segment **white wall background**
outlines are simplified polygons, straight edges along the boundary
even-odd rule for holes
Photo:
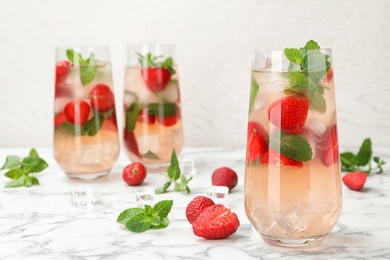
[[[318,41],[322,47],[329,47],[333,49],[339,124],[339,136],[342,147],[357,147],[365,137],[371,137],[376,147],[390,147],[390,0],[328,0],[291,0],[275,1],[253,0],[126,0],[108,1],[85,0],[81,1],[61,0],[0,0],[0,147],[41,146],[51,147],[52,139],[55,46],[68,45],[110,45],[113,66],[117,108],[121,108],[126,44],[146,42],[175,43],[178,48],[186,146],[218,146],[241,147],[245,145],[251,59],[251,52],[256,49],[263,50],[302,46],[309,38]]]

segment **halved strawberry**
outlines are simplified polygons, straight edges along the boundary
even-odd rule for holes
[[[144,81],[147,87],[150,91],[155,92],[163,91],[167,86],[171,79],[171,74],[168,69],[164,68],[156,67],[148,67],[146,68],[142,68],[141,70],[141,74]]]
[[[206,208],[193,223],[193,231],[195,235],[203,238],[210,239],[220,239],[225,238],[231,235],[236,232],[240,224],[239,220],[236,214],[229,209],[219,203],[218,205],[213,205]]]
[[[90,91],[89,96],[90,102],[93,109],[99,112],[104,112],[109,110],[115,107],[115,104],[114,95],[112,92],[110,87],[104,84],[98,84]]]
[[[139,152],[137,141],[135,136],[134,132],[132,132],[126,131],[126,128],[124,128],[124,144],[127,150],[138,157],[141,157],[141,155]]]
[[[90,112],[90,107],[88,103],[82,100],[78,100],[76,101],[70,102],[65,106],[64,111],[64,112],[66,116],[69,120],[69,122],[76,124],[83,125],[88,121],[88,119]]]
[[[187,205],[186,210],[186,217],[189,222],[189,223],[193,224],[193,223],[200,215],[205,209],[215,204],[213,200],[211,198],[203,196],[197,196]]]
[[[64,112],[61,113],[55,116],[54,122],[55,126],[61,126],[63,122],[69,122],[69,120],[65,114]]]
[[[166,127],[170,127],[176,124],[179,119],[181,115],[179,109],[174,115],[168,116],[157,116],[157,119],[160,124]]]
[[[246,161],[248,162],[252,162],[260,158],[268,148],[267,140],[268,136],[267,132],[266,131],[263,126],[258,123],[253,121],[249,121],[248,123],[247,134],[247,140]]]
[[[271,123],[276,126],[279,127],[286,132],[292,134],[299,134],[302,130],[306,121],[308,113],[309,105],[309,101],[307,97],[301,96],[289,96],[277,101],[269,106],[268,113],[268,118]]]
[[[318,153],[320,157],[320,159],[325,166],[328,167],[339,161],[339,150],[338,141],[337,126],[336,124],[328,128],[322,136],[317,136],[316,141],[316,145]]]
[[[148,113],[148,109],[149,108],[146,107],[142,108],[137,119],[137,121],[145,124],[152,125],[154,124],[156,120],[156,116],[155,115],[151,115]]]
[[[348,172],[342,179],[343,181],[346,186],[351,189],[354,190],[358,191],[362,189],[366,181],[367,175],[367,173],[363,172]]]
[[[262,158],[261,163],[265,165],[267,164],[271,164],[273,165],[281,163],[282,164],[286,166],[292,166],[299,167],[299,168],[303,167],[303,163],[300,161],[294,160],[285,156],[270,148],[264,154]]]
[[[69,61],[65,60],[64,61],[60,61],[56,63],[56,82],[57,84],[60,80],[61,81],[66,78],[70,71],[71,64]]]

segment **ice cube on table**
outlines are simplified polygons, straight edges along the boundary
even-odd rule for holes
[[[226,205],[229,193],[229,188],[225,186],[212,186],[208,191],[207,195],[216,203],[214,204],[219,204]]]
[[[137,207],[143,208],[146,205],[153,206],[154,204],[154,200],[155,190],[152,188],[139,188],[135,193],[136,203],[137,201]]]

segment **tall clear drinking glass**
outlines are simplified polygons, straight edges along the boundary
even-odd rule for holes
[[[342,205],[342,190],[341,186],[334,82],[333,77],[332,54],[330,49],[301,49],[295,58],[290,52],[288,60],[285,51],[254,52],[252,65],[248,123],[245,177],[245,207],[247,216],[254,227],[268,244],[293,247],[309,245],[324,238],[334,227],[341,213]],[[290,62],[296,58],[295,62]]]
[[[149,171],[164,171],[169,165],[173,148],[179,156],[184,143],[181,107],[179,75],[175,45],[169,44],[162,45],[156,44],[133,44],[128,46],[127,51],[127,65],[125,71],[124,98],[124,128],[123,137],[125,152],[132,162],[142,162]]]
[[[60,47],[56,49],[56,67],[54,113],[54,156],[59,165],[69,178],[94,179],[108,174],[116,162],[119,152],[119,141],[116,116],[112,73],[108,46],[96,46],[94,47]]]

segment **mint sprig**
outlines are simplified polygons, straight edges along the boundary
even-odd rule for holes
[[[86,59],[83,58],[80,53],[71,49],[67,49],[66,52],[68,58],[73,64],[81,66],[80,67],[80,79],[83,86],[85,86],[92,82],[95,77],[96,77],[97,71],[97,67],[94,59],[95,55],[94,53],[91,53],[89,57]]]
[[[251,88],[250,93],[249,110],[249,112],[250,114],[254,107],[254,102],[256,97],[259,90],[259,85],[254,77],[252,76]]]
[[[320,85],[320,81],[327,73],[330,68],[329,55],[324,54],[320,51],[320,47],[317,42],[311,40],[306,43],[304,48],[296,49],[298,48],[286,48],[284,51],[285,56],[290,62],[288,70],[289,72],[289,86],[285,88],[285,93],[298,92],[308,97],[310,104],[310,109],[316,111],[323,113],[326,111],[326,102],[323,96],[324,92],[323,86]]]
[[[181,191],[185,189],[187,193],[190,193],[190,187],[189,189],[188,184],[192,179],[192,177],[191,177],[187,179],[184,174],[182,175],[181,176],[181,171],[179,165],[179,164],[175,150],[173,149],[171,156],[171,164],[167,169],[167,174],[169,175],[165,176],[170,180],[164,184],[163,187],[155,189],[155,193],[158,194],[166,193],[173,182],[174,186],[174,191]],[[179,183],[176,181],[180,179]]]
[[[34,185],[39,185],[39,180],[31,174],[43,171],[49,165],[40,157],[35,149],[31,149],[28,157],[22,158],[13,155],[7,156],[6,161],[0,170],[9,170],[5,174],[6,178],[7,177],[13,180],[4,186],[7,188],[18,187],[24,186],[27,187]]]
[[[67,133],[71,135],[80,136],[85,135],[92,136],[96,135],[101,128],[103,124],[103,122],[105,118],[103,114],[101,113],[95,113],[94,116],[90,119],[83,125],[74,124],[69,122],[63,122],[61,126],[63,130]],[[112,111],[111,115],[115,111]]]
[[[357,154],[350,152],[345,152],[340,154],[341,168],[342,172],[352,172],[357,171],[361,172],[381,174],[383,171],[382,167],[385,163],[385,161],[379,157],[375,156],[373,158],[372,143],[370,138],[366,138],[363,142]],[[374,168],[372,165],[373,161],[376,165]]]
[[[117,222],[124,225],[129,230],[133,232],[139,233],[144,232],[150,229],[158,229],[168,227],[169,223],[168,215],[173,205],[173,200],[162,200],[154,205],[154,208],[149,205],[145,205],[143,209],[141,208],[130,208],[123,211],[117,218]]]
[[[163,55],[159,55],[155,56],[151,53],[147,53],[146,55],[143,55],[137,52],[139,64],[143,67],[154,67],[165,68],[170,72],[171,76],[177,72],[173,69],[174,63],[173,59],[170,57],[163,59]]]

